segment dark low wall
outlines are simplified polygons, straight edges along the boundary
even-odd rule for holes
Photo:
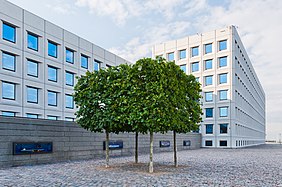
[[[105,139],[105,133],[92,133],[80,127],[75,122],[45,120],[41,119],[13,118],[13,117],[0,117],[0,167],[24,165],[65,161],[71,160],[90,159],[104,156],[103,146],[103,142]],[[13,142],[53,142],[53,153],[43,154],[13,155]],[[119,150],[111,150],[110,155],[120,156],[125,155],[133,155],[135,146],[135,134],[131,133],[123,133],[119,134],[110,134],[110,140],[123,140],[123,149]],[[177,142],[178,150],[189,149],[195,149],[200,148],[201,143],[201,135],[197,133],[190,133],[186,134],[177,134]],[[169,151],[173,151],[173,140],[172,133],[170,132],[166,134],[154,134],[154,152]],[[139,135],[139,154],[149,153],[149,135]],[[167,140],[170,141],[170,147],[160,148],[159,141]],[[183,146],[183,140],[191,140],[191,146]]]

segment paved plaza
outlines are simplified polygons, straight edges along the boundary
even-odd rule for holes
[[[267,145],[259,146],[241,149],[205,149],[182,151],[178,153],[179,159],[179,166],[177,169],[173,167],[173,152],[154,154],[155,168],[155,174],[148,174],[147,169],[148,155],[140,155],[140,164],[133,164],[134,157],[126,157],[110,158],[111,167],[106,169],[104,160],[93,160],[70,162],[32,166],[28,166],[0,169],[0,186],[25,186],[29,187],[34,186],[126,186],[225,186],[261,186],[265,187],[272,186],[282,186],[282,145]]]

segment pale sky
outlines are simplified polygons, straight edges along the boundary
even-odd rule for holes
[[[266,110],[267,138],[277,140],[279,133],[282,133],[282,112],[280,115],[282,104],[282,71],[282,61],[280,57],[282,52],[282,0],[195,0],[191,1],[187,0],[39,0],[8,0],[11,2],[39,16],[60,26],[65,29],[78,35],[132,62],[143,57],[151,57],[151,49],[153,44],[159,43],[184,37],[198,33],[205,32],[231,25],[236,25],[242,41],[250,58],[266,94],[267,112]]]

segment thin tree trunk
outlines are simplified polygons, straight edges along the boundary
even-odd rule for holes
[[[138,132],[136,132],[135,139],[135,163],[138,163]]]
[[[153,173],[153,132],[150,132],[150,156],[149,169],[149,173]]]
[[[176,133],[177,132],[173,131],[173,135],[174,147],[174,166],[177,167],[178,167],[177,158],[177,146],[176,137]]]
[[[110,167],[109,166],[109,133],[110,132],[106,131],[106,168]]]

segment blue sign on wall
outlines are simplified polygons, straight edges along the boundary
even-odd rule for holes
[[[32,154],[39,154],[48,153],[52,153],[53,149],[52,150],[53,145],[52,142],[14,142],[13,145],[13,154],[15,155]]]
[[[170,147],[170,141],[160,141],[160,147]]]
[[[119,149],[123,149],[123,141],[109,141],[109,149],[112,150]],[[103,150],[106,150],[106,143],[104,140],[103,145]]]
[[[189,140],[184,140],[183,142],[183,146],[191,146],[191,141]]]

